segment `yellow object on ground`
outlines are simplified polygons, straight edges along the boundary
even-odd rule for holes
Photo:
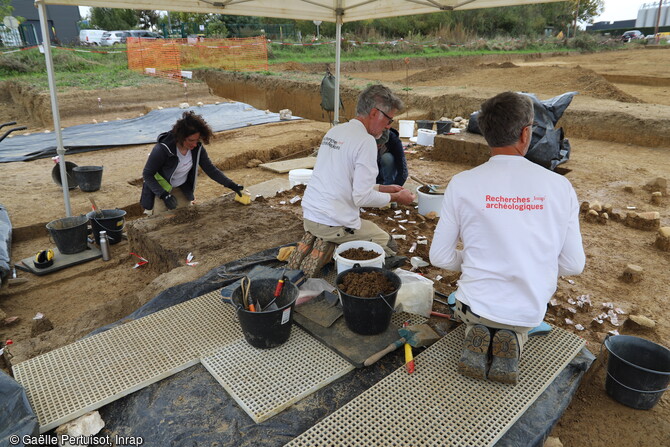
[[[251,202],[251,197],[249,193],[245,192],[242,193],[244,194],[240,197],[239,195],[235,194],[234,196],[234,200],[239,202],[243,204],[244,205],[249,205]]]
[[[296,247],[294,246],[289,246],[285,247],[281,247],[277,256],[277,260],[282,261],[286,261],[293,252],[295,251]]]

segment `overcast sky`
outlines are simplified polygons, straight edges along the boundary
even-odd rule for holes
[[[605,7],[603,14],[595,19],[595,22],[602,21],[611,21],[636,19],[639,8],[644,3],[650,3],[657,0],[604,0]],[[80,7],[80,13],[82,17],[86,16],[88,13],[89,7]]]

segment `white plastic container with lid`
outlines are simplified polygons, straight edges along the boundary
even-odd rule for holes
[[[289,180],[291,188],[299,184],[307,185],[312,175],[313,169],[295,169],[290,171],[289,172]]]
[[[422,186],[417,187],[418,203],[418,213],[424,216],[434,210],[439,217],[442,204],[444,198],[444,194],[430,194],[419,191]]]
[[[415,121],[413,120],[399,120],[399,138],[408,138],[413,137]]]
[[[356,264],[358,264],[362,267],[374,267],[383,268],[385,253],[384,249],[378,244],[368,241],[351,241],[339,245],[335,251],[333,256],[336,262],[338,274],[351,268]],[[373,251],[379,254],[377,257],[367,260],[353,260],[342,257],[340,254],[351,248],[360,248]]]

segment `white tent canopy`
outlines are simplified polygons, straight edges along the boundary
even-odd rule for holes
[[[44,45],[44,38],[49,35],[47,26],[46,5],[68,5],[110,8],[177,11],[185,12],[267,17],[303,20],[318,20],[336,23],[336,42],[335,91],[334,104],[339,104],[341,25],[346,22],[457,10],[477,9],[553,2],[566,0],[222,0],[218,1],[212,0],[34,0],[39,11],[51,97],[55,131],[57,138],[57,152],[60,157],[60,169],[67,217],[71,215],[63,146],[50,45]],[[337,124],[339,117],[339,108],[335,106],[334,121]]]

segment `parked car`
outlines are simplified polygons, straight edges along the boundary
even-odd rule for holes
[[[79,40],[80,44],[85,45],[97,46],[101,44],[101,40],[103,36],[107,31],[103,30],[87,29],[83,29],[85,30],[80,30],[79,36]]]
[[[125,44],[127,37],[130,37],[130,33],[127,31],[122,31],[118,30],[114,31],[105,32],[102,37],[100,45],[103,46],[109,46],[121,44]]]
[[[632,41],[630,40],[645,39],[644,35],[641,31],[637,30],[633,30],[629,31],[626,31],[621,37],[622,42],[626,43]]]
[[[163,38],[163,36],[157,33],[145,30],[129,30],[130,35],[129,37],[149,38],[154,39],[159,38]]]

